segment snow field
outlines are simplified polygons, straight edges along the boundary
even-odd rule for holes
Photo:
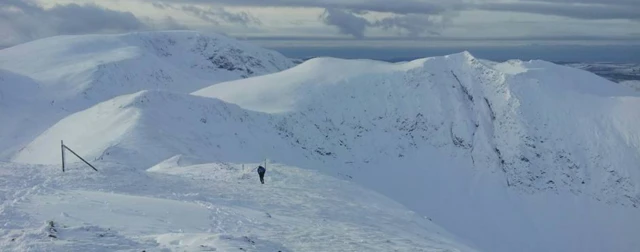
[[[257,251],[383,251],[403,250],[418,251],[475,251],[461,244],[443,229],[392,200],[358,186],[311,171],[277,164],[269,164],[265,185],[260,184],[254,168],[259,164],[219,164],[211,163],[181,166],[170,165],[179,157],[175,157],[145,171],[131,170],[120,165],[100,162],[96,165],[102,172],[91,172],[85,167],[73,164],[64,175],[53,166],[21,167],[11,164],[3,164],[0,169],[4,175],[3,197],[22,193],[20,199],[4,203],[0,218],[15,225],[4,226],[0,247],[13,250],[80,251],[141,251],[228,251],[232,250]],[[54,221],[55,233],[49,230],[48,221]],[[51,232],[56,238],[48,237]]]

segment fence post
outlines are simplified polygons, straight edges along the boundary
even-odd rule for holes
[[[98,171],[96,168],[72,150],[70,148],[63,144],[63,141],[61,140],[62,155],[62,159],[63,171],[64,173],[64,165],[65,161],[64,152],[65,149],[68,150],[77,157],[81,160],[86,164],[92,168],[93,170]]]
[[[64,147],[63,140],[61,140],[61,149],[62,165],[62,171],[65,172],[65,156]]]

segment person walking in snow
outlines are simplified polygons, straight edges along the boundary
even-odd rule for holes
[[[259,166],[257,170],[260,178],[261,183],[264,184],[264,175],[266,171],[266,170],[263,166]]]

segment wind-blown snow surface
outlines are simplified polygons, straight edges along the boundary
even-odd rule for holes
[[[640,98],[631,90],[584,71],[540,61],[495,63],[476,59],[467,52],[397,64],[365,60],[313,59],[282,72],[214,85],[189,95],[164,91],[142,91],[117,97],[67,117],[57,123],[11,158],[16,162],[39,164],[57,164],[60,139],[90,160],[117,163],[135,169],[145,169],[179,154],[194,160],[195,164],[212,162],[224,165],[258,162],[266,157],[288,165],[306,168],[351,180],[380,192],[439,224],[452,233],[487,251],[637,251],[640,247],[637,235],[640,231],[640,168],[640,114],[637,110]]]
[[[100,102],[122,95],[149,89],[159,89],[182,93],[188,93],[219,82],[277,72],[291,67],[295,64],[289,59],[278,53],[215,34],[201,34],[189,31],[168,31],[166,32],[147,32],[112,35],[59,36],[39,40],[0,50],[0,92],[8,94],[0,95],[0,121],[15,121],[13,114],[27,114],[29,118],[19,120],[37,119],[37,123],[21,123],[22,130],[6,131],[10,128],[3,128],[0,132],[0,158],[10,156],[44,130],[67,115],[90,107]],[[22,97],[37,102],[11,102],[9,96]]]
[[[71,165],[66,173],[60,173],[57,166],[27,166],[0,162],[0,224],[0,247],[4,251],[364,251],[476,251],[460,243],[443,229],[392,200],[348,182],[329,177],[310,170],[270,163],[265,185],[260,184],[255,169],[258,164],[184,164],[189,158],[175,156],[145,171],[106,162],[95,163],[102,170],[98,173],[79,165]]]

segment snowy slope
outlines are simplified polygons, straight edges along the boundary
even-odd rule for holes
[[[60,36],[43,39],[0,50],[0,84],[3,90],[12,90],[14,96],[25,97],[37,95],[37,99],[31,99],[48,105],[45,107],[25,101],[0,101],[3,104],[9,104],[26,109],[32,109],[29,114],[33,118],[39,118],[37,124],[22,124],[22,131],[1,132],[0,138],[15,137],[22,139],[31,137],[42,132],[41,124],[45,129],[65,116],[84,109],[117,96],[149,89],[159,89],[182,93],[188,93],[219,82],[261,75],[286,69],[295,65],[291,60],[274,51],[264,49],[216,34],[201,34],[189,31],[168,31],[166,32],[147,32],[111,35]],[[15,148],[8,150],[2,147],[0,154],[5,153],[1,158],[15,152]],[[34,86],[33,82],[37,83],[39,90],[28,91],[24,86]],[[24,141],[10,142],[11,146],[24,146]],[[30,78],[17,79],[7,75],[16,74]],[[12,117],[1,117],[1,121],[10,121]]]
[[[635,166],[640,160],[640,114],[635,110],[640,104],[639,96],[627,96],[629,90],[589,73],[544,62],[509,62],[489,65],[475,59],[468,53],[398,64],[369,61],[350,61],[335,59],[321,59],[311,60],[293,69],[258,78],[247,79],[211,86],[193,94],[217,98],[253,111],[283,115],[282,123],[296,136],[309,145],[330,150],[333,158],[361,164],[375,153],[382,153],[381,160],[412,153],[427,145],[447,150],[454,154],[465,156],[479,169],[503,171],[507,185],[528,191],[549,190],[578,191],[596,189],[587,193],[625,205],[640,204],[637,186],[640,176]],[[309,130],[309,126],[314,126],[317,134],[309,134]],[[621,189],[605,196],[611,187]],[[328,136],[318,139],[317,135]]]
[[[260,184],[255,173],[256,163],[229,164],[205,163],[194,165],[179,165],[183,158],[176,156],[145,171],[105,162],[96,162],[101,172],[94,172],[82,166],[72,165],[64,175],[57,166],[27,166],[15,164],[0,164],[0,196],[3,200],[0,206],[0,249],[8,251],[364,251],[475,251],[430,221],[387,198],[348,182],[325,176],[309,170],[271,163],[265,185]]]
[[[218,100],[158,90],[154,91],[141,91],[133,94],[120,96],[64,118],[50,128],[28,145],[12,158],[14,162],[38,164],[56,164],[60,162],[60,153],[50,151],[59,147],[61,139],[65,144],[92,160],[105,160],[122,163],[138,167],[149,167],[176,154],[180,154],[209,161],[224,162],[251,161],[258,162],[274,152],[270,150],[291,147],[281,145],[287,143],[279,138],[275,130],[261,127],[268,124],[269,116],[244,110],[233,104],[228,104]]]
[[[441,225],[449,231],[485,251],[636,251],[640,246],[636,236],[640,231],[640,171],[637,166],[640,161],[640,114],[636,109],[640,104],[637,93],[588,72],[540,61],[495,63],[476,59],[467,52],[400,63],[325,58],[313,59],[281,72],[213,85],[188,95],[182,90],[165,91],[153,90],[124,94],[68,116],[34,138],[26,147],[10,157],[13,162],[36,164],[58,164],[59,139],[91,161],[115,163],[136,171],[145,170],[163,160],[171,159],[149,170],[179,175],[185,172],[196,178],[208,178],[199,163],[216,163],[224,167],[239,167],[232,164],[253,163],[269,158],[283,164],[309,169],[350,180],[377,191]],[[114,201],[147,201],[156,203],[150,199],[118,197]],[[303,205],[317,198],[311,195],[299,199],[297,204]],[[169,235],[157,243],[168,244],[177,237]],[[66,191],[90,198],[107,196]],[[184,239],[202,243],[202,236],[192,236]],[[175,170],[172,162],[190,167]],[[51,202],[45,194],[35,202]],[[190,205],[176,204],[177,209],[191,209]],[[259,238],[289,248],[287,244]],[[40,212],[28,212],[28,216],[40,216]],[[175,205],[164,201],[157,205]],[[387,247],[403,249],[404,245]],[[134,212],[146,209],[125,209]]]
[[[584,71],[540,61],[495,63],[475,59],[468,52],[398,64],[325,58],[310,60],[292,69],[262,77],[224,83],[201,90],[193,94],[221,99],[249,110],[272,114],[280,118],[275,124],[292,143],[308,151],[308,155],[317,160],[316,170],[336,169],[420,212],[432,214],[447,229],[478,244],[483,249],[494,251],[634,251],[640,247],[634,235],[640,232],[640,171],[637,165],[640,161],[640,99],[631,90]]]
[[[41,132],[47,129],[51,125],[41,122],[46,121],[54,121],[66,115],[65,111],[63,111],[53,108],[46,98],[46,94],[41,85],[32,79],[6,70],[0,69],[0,120],[3,124],[0,128],[0,157],[7,156],[24,147],[15,143],[27,143],[33,140],[37,135],[32,132]]]

